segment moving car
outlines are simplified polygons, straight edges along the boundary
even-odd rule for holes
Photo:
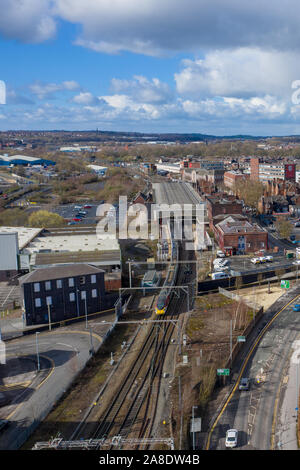
[[[292,307],[293,311],[298,312],[300,311],[300,304],[295,304],[293,308]]]
[[[239,390],[241,391],[245,390],[249,390],[250,380],[250,379],[245,377],[241,379],[239,386]]]
[[[225,446],[229,448],[235,447],[237,446],[238,432],[236,429],[228,429],[226,433]]]

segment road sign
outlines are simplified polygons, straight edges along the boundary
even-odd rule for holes
[[[246,340],[245,336],[238,336],[237,338],[237,342],[245,342]]]
[[[217,375],[222,376],[229,376],[230,374],[230,369],[217,369]]]
[[[289,288],[290,286],[290,281],[285,280],[281,280],[281,288]]]

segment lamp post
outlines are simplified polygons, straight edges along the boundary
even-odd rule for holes
[[[38,340],[38,336],[39,332],[36,332],[36,346],[37,362],[37,370],[40,371],[40,362],[39,355]]]
[[[194,409],[196,409],[199,407],[197,406],[192,406],[192,421],[193,437],[193,450],[195,450],[195,436],[194,421]]]
[[[47,302],[48,312],[48,317],[49,331],[51,331],[51,317],[50,304],[51,303]]]
[[[79,289],[76,289],[76,296],[77,310],[77,315],[79,318],[79,308],[78,293],[80,292]]]
[[[86,323],[86,327],[84,328],[88,329],[88,323],[87,308],[87,304],[86,293],[85,295],[85,311]]]

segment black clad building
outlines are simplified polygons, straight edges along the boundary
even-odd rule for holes
[[[36,324],[47,323],[49,320],[48,315],[50,311],[50,319],[51,323],[61,321],[78,316],[99,312],[107,307],[105,295],[104,271],[87,264],[76,264],[72,265],[63,265],[46,268],[38,269],[24,276],[19,279],[22,293],[27,326]]]

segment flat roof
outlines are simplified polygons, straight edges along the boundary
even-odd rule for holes
[[[53,252],[82,252],[99,250],[103,252],[106,251],[110,252],[115,251],[120,251],[119,243],[117,239],[98,239],[96,233],[76,234],[69,235],[67,232],[63,235],[47,236],[36,237],[25,249],[23,253],[30,254],[42,252],[42,253]]]
[[[36,228],[18,227],[14,227],[2,226],[0,229],[1,233],[9,234],[10,233],[16,233],[18,234],[18,238],[19,250],[21,250],[25,248],[32,240],[42,232],[43,228]]]

